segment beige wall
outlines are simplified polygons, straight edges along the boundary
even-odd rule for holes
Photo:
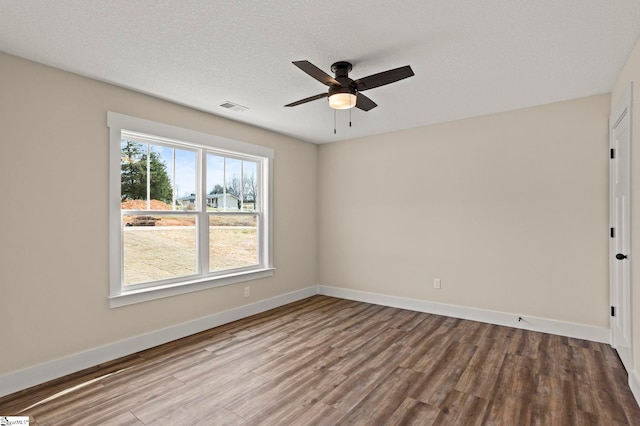
[[[606,94],[576,100],[319,146],[319,284],[324,285],[544,318],[601,327],[609,326],[608,243],[608,124],[610,97]],[[433,278],[442,278],[442,290],[433,289]]]
[[[0,374],[13,371],[202,317],[316,284],[316,189],[317,146],[193,110],[154,98],[50,68],[0,53],[0,185],[2,196],[0,204],[0,340],[2,347]],[[251,282],[252,298],[243,298],[242,284],[213,289],[114,309],[108,308],[108,132],[105,113],[109,110],[274,148],[275,210],[275,272],[272,278]]]
[[[640,371],[640,256],[636,255],[640,253],[640,185],[636,184],[640,181],[640,105],[638,101],[640,97],[640,41],[639,39],[630,55],[612,91],[611,104],[612,110],[617,106],[622,94],[628,89],[629,83],[633,81],[632,130],[632,221],[632,296],[633,310],[632,319],[633,323],[634,367],[636,372]]]

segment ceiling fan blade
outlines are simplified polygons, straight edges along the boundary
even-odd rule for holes
[[[328,86],[335,85],[340,86],[340,83],[332,77],[308,61],[305,60],[301,61],[297,61],[291,62],[296,66],[309,75],[320,82]]]
[[[362,94],[358,92],[357,95],[356,104],[355,106],[360,109],[364,111],[368,111],[376,107],[377,105],[376,103],[369,98]]]
[[[315,95],[295,102],[285,105],[285,107],[291,107],[295,106],[312,101],[319,99],[325,98],[329,95],[327,93],[323,93],[321,94]]]
[[[371,75],[354,81],[355,84],[358,91],[362,91],[367,90],[385,85],[410,77],[415,75],[410,66],[405,66]]]

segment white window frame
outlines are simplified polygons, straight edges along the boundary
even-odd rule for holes
[[[109,111],[107,115],[107,125],[109,129],[109,189],[110,285],[109,302],[111,308],[227,285],[273,276],[273,227],[272,208],[273,180],[272,175],[274,155],[273,149],[135,117]],[[123,269],[123,259],[122,252],[123,232],[121,202],[121,142],[123,132],[130,134],[138,134],[142,138],[203,150],[212,150],[224,156],[240,158],[248,158],[259,163],[259,179],[262,208],[258,225],[258,265],[234,270],[202,274],[181,279],[173,279],[168,282],[149,283],[139,286],[124,286],[122,277]],[[207,153],[200,152],[196,186],[202,208],[197,221],[208,219],[206,208],[205,189],[206,170],[204,166]],[[208,231],[208,226],[200,226],[200,237]]]

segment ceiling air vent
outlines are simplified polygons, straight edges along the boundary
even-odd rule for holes
[[[242,112],[248,109],[248,108],[232,102],[228,101],[227,101],[219,106],[237,112]]]

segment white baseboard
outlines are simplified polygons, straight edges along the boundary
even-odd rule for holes
[[[637,370],[633,371],[628,373],[628,383],[637,403],[640,407],[640,377]]]
[[[0,397],[100,364],[206,330],[309,297],[317,294],[317,286],[310,287],[257,302],[163,329],[110,344],[17,371],[4,374],[0,376]]]
[[[534,317],[522,316],[515,314],[433,302],[355,290],[319,285],[318,290],[319,294],[341,298],[422,312],[512,327],[605,343],[610,343],[610,328],[592,326]]]

